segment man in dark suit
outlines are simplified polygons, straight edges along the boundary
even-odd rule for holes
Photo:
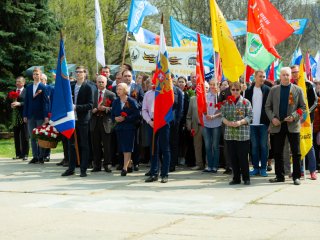
[[[283,154],[285,138],[288,137],[292,153],[293,171],[292,178],[295,185],[300,185],[301,170],[300,167],[301,154],[300,149],[300,130],[301,126],[299,113],[298,115],[297,109],[301,109],[304,113],[306,110],[306,105],[301,88],[295,85],[290,83],[291,75],[291,69],[288,67],[283,67],[280,72],[280,80],[281,84],[273,87],[270,91],[265,106],[265,110],[270,122],[270,134],[273,135],[273,141],[271,142],[271,146],[274,152],[276,178],[270,180],[271,183],[280,182],[284,182],[285,178]]]
[[[40,126],[45,123],[48,123],[49,99],[45,85],[40,82],[42,72],[40,68],[35,68],[33,71],[33,79],[34,79],[33,83],[27,86],[23,112],[23,119],[26,124],[27,122],[29,135],[32,136],[32,130],[35,128]],[[36,162],[44,163],[43,154],[43,148],[39,147],[37,140],[35,138],[31,138],[31,143],[33,158],[29,163],[38,163]]]
[[[122,81],[128,85],[129,89],[129,96],[133,98],[137,101],[139,109],[141,113],[143,99],[144,97],[144,92],[141,86],[141,85],[136,84],[132,79],[132,72],[129,70],[124,70],[122,73]],[[139,149],[140,149],[138,141],[138,130],[140,126],[139,121],[139,120],[137,120],[136,129],[135,142],[134,147],[134,151],[132,155],[133,166],[135,171],[139,170],[140,153]],[[129,169],[129,173],[131,171],[130,167]],[[140,117],[140,121],[141,121],[141,115]]]
[[[11,107],[15,112],[16,110],[16,119],[14,119],[14,129],[13,127],[14,134],[14,138],[16,157],[13,158],[16,159],[20,159],[27,160],[29,151],[29,141],[27,124],[23,122],[23,113],[24,101],[26,94],[26,90],[24,87],[25,83],[25,79],[21,76],[16,79],[16,91],[19,95],[19,96],[16,101],[11,103]]]
[[[110,68],[108,66],[104,66],[103,68],[102,66],[100,73],[101,75],[106,77],[107,81],[106,89],[107,88],[109,90],[110,90],[110,86],[112,87],[113,82],[110,78],[111,72],[110,73]]]
[[[266,114],[265,109],[265,105],[270,89],[268,86],[264,85],[264,82],[266,78],[266,74],[264,70],[257,70],[254,75],[255,79],[254,85],[250,86],[245,92],[245,98],[251,102],[253,111],[253,119],[250,125],[250,131],[251,149],[253,169],[250,173],[251,176],[260,175],[264,177],[268,176],[267,172],[268,148],[268,129],[270,122]],[[261,167],[259,167],[259,160],[261,164]]]
[[[88,135],[89,131],[89,125],[90,115],[93,105],[93,94],[92,89],[87,82],[86,77],[86,69],[82,66],[77,66],[76,71],[77,81],[71,85],[71,89],[73,100],[76,120],[75,125],[75,132],[72,137],[70,141],[70,155],[69,166],[67,170],[61,176],[68,176],[73,175],[75,170],[76,164],[77,155],[76,151],[79,150],[80,162],[80,177],[86,177],[87,175],[86,171],[88,167],[89,151]],[[75,137],[77,137],[78,149],[75,143]]]
[[[93,153],[93,159],[94,159],[92,172],[96,172],[101,171],[101,160],[102,156],[101,151],[101,142],[103,146],[103,160],[104,158],[103,166],[106,172],[111,172],[111,157],[114,150],[111,146],[111,134],[113,125],[111,117],[111,103],[115,100],[116,96],[114,93],[106,89],[107,81],[106,77],[99,75],[96,80],[98,89],[94,93],[94,100],[91,120],[90,121],[90,126],[91,138]]]

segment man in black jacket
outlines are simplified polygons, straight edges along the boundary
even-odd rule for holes
[[[262,70],[257,70],[254,75],[255,79],[255,84],[250,86],[245,92],[245,98],[251,102],[252,106],[253,114],[253,118],[252,122],[250,126],[250,131],[251,149],[253,169],[250,173],[251,176],[260,174],[261,176],[266,177],[268,176],[267,171],[268,147],[268,127],[270,123],[265,111],[265,105],[270,89],[268,86],[264,85],[264,82],[266,78],[266,73]],[[259,168],[259,160],[261,164],[261,168]]]
[[[70,155],[69,166],[67,170],[61,176],[66,176],[73,175],[75,170],[76,165],[77,153],[76,155],[75,137],[76,135],[77,139],[78,147],[80,159],[80,171],[81,169],[80,177],[87,177],[86,171],[88,166],[89,152],[89,147],[88,138],[90,114],[93,107],[93,94],[92,89],[87,82],[86,77],[86,69],[82,66],[78,66],[76,69],[77,81],[71,85],[71,89],[74,106],[75,116],[76,121],[75,124],[75,130],[76,134],[73,134],[70,143]]]

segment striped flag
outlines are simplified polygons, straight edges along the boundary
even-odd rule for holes
[[[96,56],[97,62],[99,62],[104,68],[105,64],[105,53],[103,35],[102,26],[100,10],[99,1],[97,0],[95,0],[95,13],[96,35]]]

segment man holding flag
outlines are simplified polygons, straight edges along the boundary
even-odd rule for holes
[[[166,183],[168,180],[168,175],[170,164],[170,158],[171,158],[169,142],[170,134],[170,122],[173,121],[173,115],[172,108],[174,101],[173,87],[169,67],[168,54],[165,43],[165,39],[163,27],[163,17],[162,15],[160,30],[160,41],[159,52],[157,60],[156,71],[153,78],[153,82],[155,85],[154,110],[153,119],[149,120],[148,124],[153,128],[152,155],[150,173],[150,177],[145,180],[147,182],[157,181],[158,177],[158,154],[159,148],[163,154],[161,170],[161,183]],[[152,112],[152,106],[151,106],[149,112]]]

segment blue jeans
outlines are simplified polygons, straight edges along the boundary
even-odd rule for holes
[[[202,132],[205,144],[206,153],[207,163],[209,169],[218,169],[220,151],[219,146],[220,137],[221,131],[221,127],[219,126],[220,127],[212,128],[204,127]]]
[[[154,153],[152,156],[152,146],[151,149],[151,163],[150,172],[151,176],[156,176],[158,175],[159,167],[159,149],[163,157],[162,161],[160,177],[167,177],[168,175],[170,164],[171,155],[170,152],[169,140],[170,136],[170,126],[167,124],[158,130],[154,138]],[[150,140],[151,138],[152,140],[153,132],[153,128],[151,128],[149,124],[148,127],[148,131],[151,136]]]
[[[261,169],[266,169],[268,154],[268,127],[265,125],[251,125],[250,128],[251,147],[252,161],[252,162],[254,169],[259,169],[259,159],[261,162]]]
[[[44,121],[42,120],[37,120],[33,118],[30,119],[29,118],[27,122],[29,135],[31,138],[31,145],[33,158],[39,159],[44,157],[43,155],[44,149],[40,147],[39,148],[38,141],[34,138],[32,136],[32,130],[37,127],[41,126]]]
[[[310,150],[306,156],[306,157],[308,160],[308,168],[310,172],[311,173],[315,171],[316,171],[316,160],[314,146],[312,146]]]

